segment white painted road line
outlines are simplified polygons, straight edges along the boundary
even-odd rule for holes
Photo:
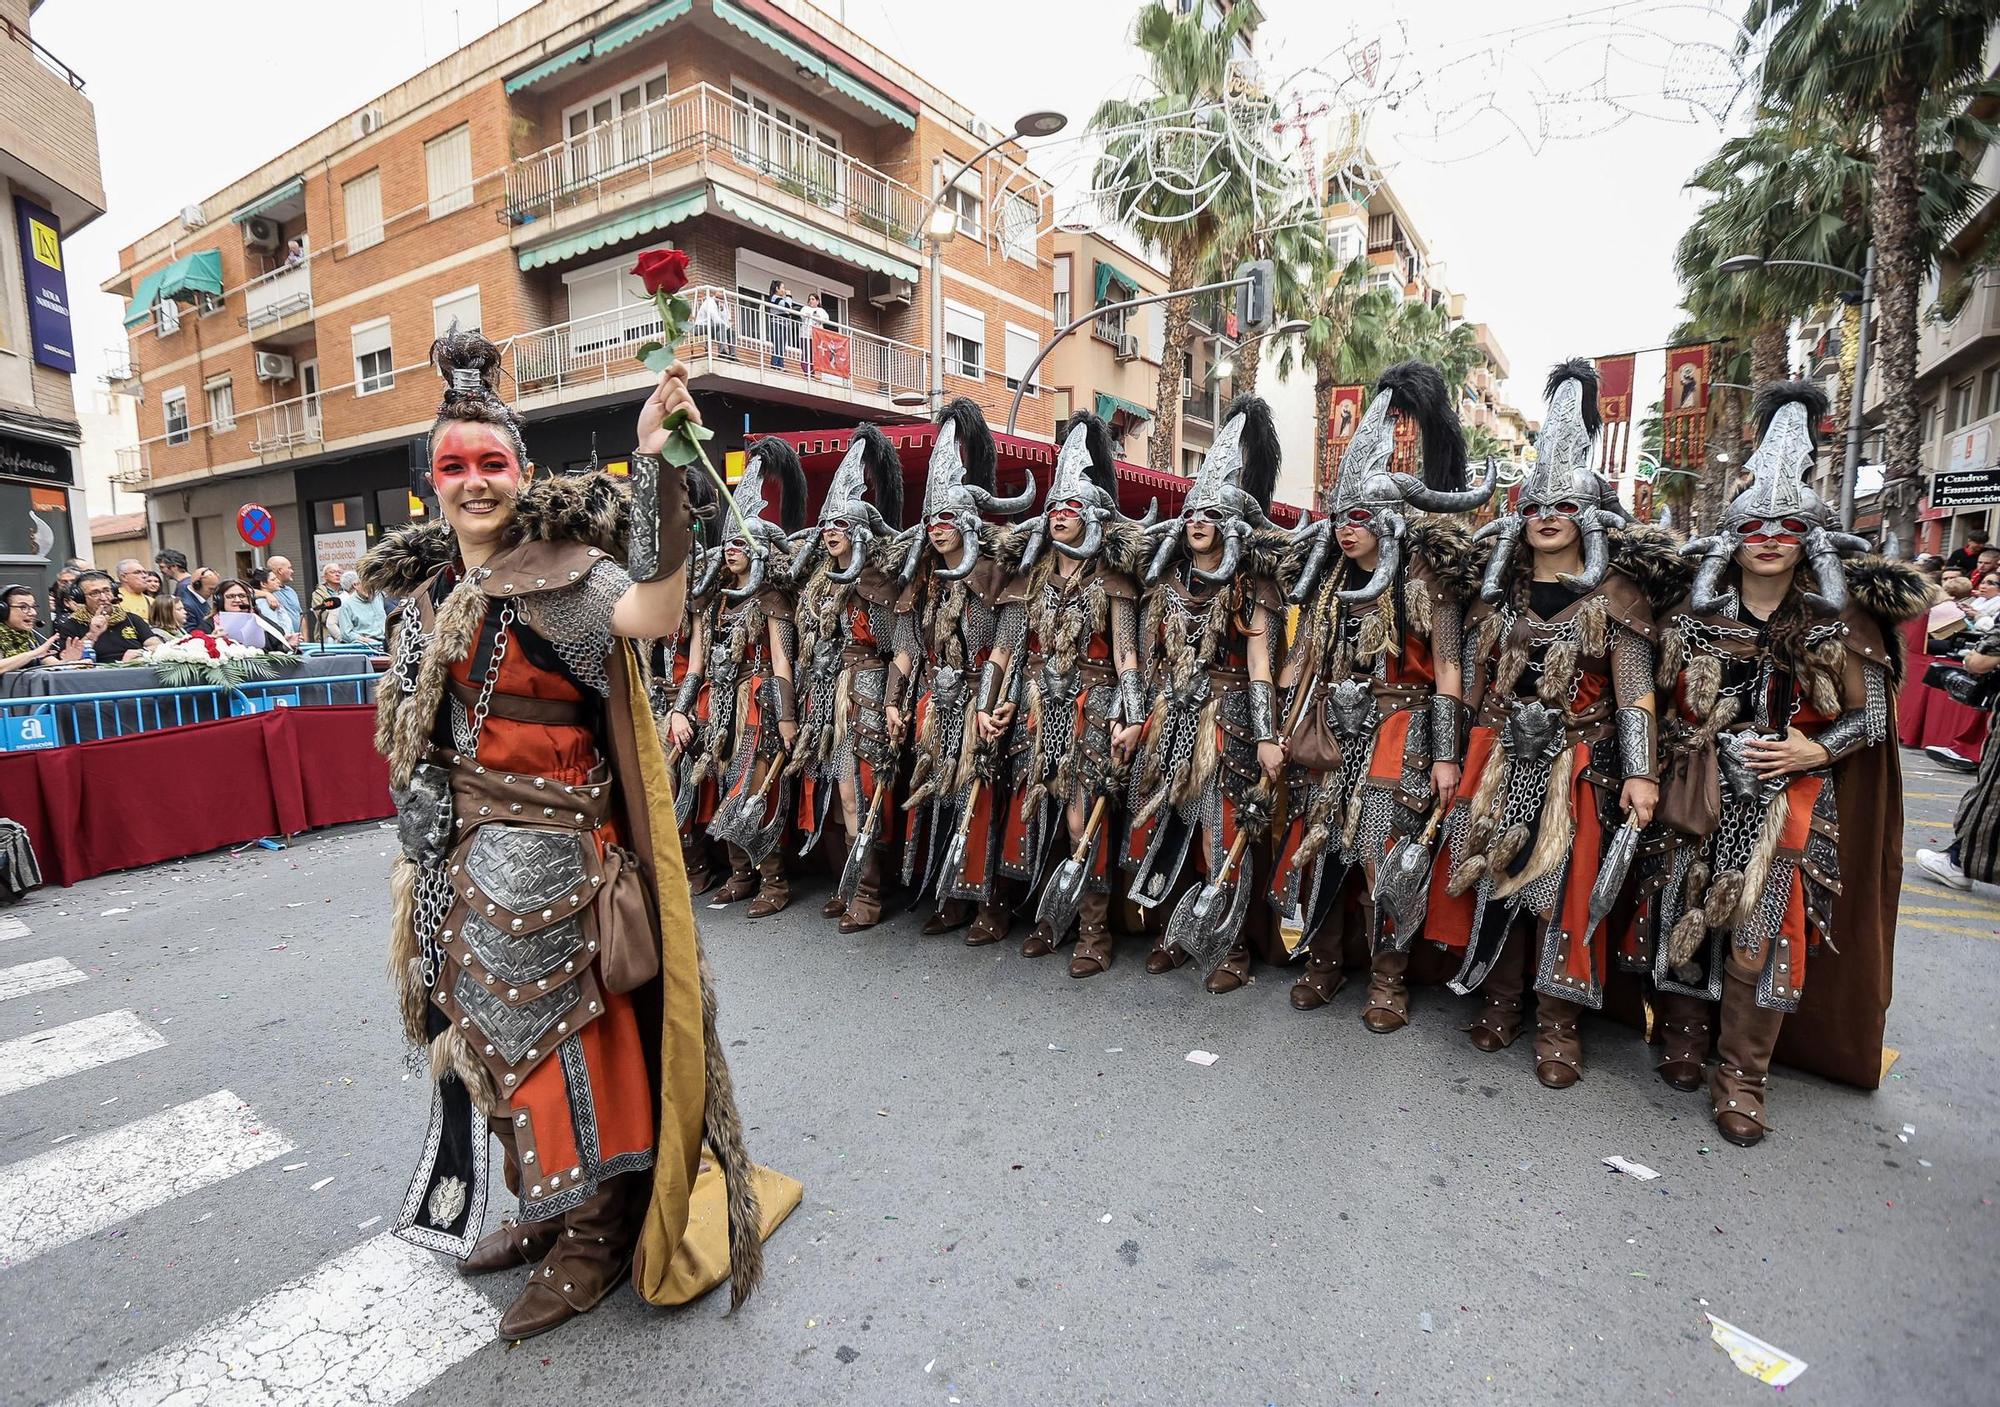
[[[493,1340],[500,1311],[466,1284],[448,1260],[384,1234],[361,1244],[264,1297],[63,1400],[62,1407],[148,1407],[152,1404],[200,1402],[205,1407],[258,1407],[281,1402],[290,1407],[346,1407],[350,1404],[395,1404]]]
[[[102,1014],[0,1043],[0,1096],[12,1094],[47,1082],[162,1047],[166,1039],[128,1010]]]
[[[0,1002],[84,981],[88,976],[65,959],[51,958],[0,969]]]
[[[15,938],[27,936],[32,932],[27,925],[18,918],[10,917],[0,917],[0,942]]]
[[[17,1265],[45,1251],[74,1242],[142,1212],[205,1187],[294,1149],[291,1139],[267,1125],[232,1092],[224,1090],[112,1130],[60,1146],[43,1154],[0,1169],[0,1266]]]

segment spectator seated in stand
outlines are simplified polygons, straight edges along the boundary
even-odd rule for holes
[[[50,589],[47,605],[47,617],[52,622],[59,620],[70,608],[70,589],[83,570],[87,569],[67,564],[58,574]]]
[[[153,599],[148,621],[156,633],[166,640],[171,641],[183,639],[189,634],[188,612],[176,593],[164,592]]]
[[[176,582],[174,593],[188,612],[188,627],[190,631],[207,631],[211,620],[213,595],[219,583],[218,575],[213,569],[204,566],[196,569]]]
[[[70,661],[83,659],[86,644],[92,649],[98,664],[122,662],[128,655],[156,648],[159,638],[146,617],[135,615],[120,605],[119,592],[110,575],[99,570],[82,573],[71,589],[72,606],[56,625],[65,642],[60,657]]]
[[[1971,596],[1964,602],[1975,629],[1983,632],[1992,629],[1996,615],[2000,615],[2000,572],[1982,576],[1972,589]]]
[[[369,645],[379,650],[384,646],[386,635],[386,604],[382,598],[362,585],[355,571],[349,570],[341,577],[339,605],[333,624],[333,637],[342,643]]]
[[[291,652],[292,646],[285,634],[256,611],[255,595],[250,584],[238,579],[229,579],[221,584],[215,595],[212,634],[252,648],[276,652]]]
[[[309,605],[309,623],[318,639],[331,643],[337,638],[332,634],[334,612],[338,611],[340,604],[340,580],[344,568],[339,564],[330,563],[323,567],[321,582],[312,593]]]
[[[150,574],[141,561],[135,558],[127,558],[119,561],[116,568],[117,578],[116,592],[119,605],[128,613],[143,619],[149,615],[152,594]]]
[[[252,569],[248,585],[251,593],[251,610],[288,649],[296,649],[301,637],[280,593],[280,585],[276,571],[270,566]]]
[[[39,612],[34,588],[21,584],[10,584],[0,588],[0,674],[38,666],[55,657],[63,641],[52,632],[45,637],[38,632]]]

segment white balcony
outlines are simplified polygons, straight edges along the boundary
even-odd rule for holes
[[[319,445],[323,439],[320,395],[312,395],[256,408],[250,413],[253,424],[252,452],[261,456],[287,455],[303,446]]]
[[[256,341],[282,342],[293,332],[304,333],[310,326],[314,308],[310,264],[303,263],[277,270],[245,285],[243,290],[246,302],[245,325]]]

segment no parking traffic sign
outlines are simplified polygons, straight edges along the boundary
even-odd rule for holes
[[[248,544],[256,548],[268,547],[275,537],[275,521],[269,510],[261,504],[247,503],[239,509],[236,520],[236,526],[240,537]]]

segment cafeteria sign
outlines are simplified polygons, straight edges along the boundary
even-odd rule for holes
[[[18,195],[15,201],[34,362],[45,367],[72,375],[76,369],[71,315],[62,258],[60,227],[52,212]]]

